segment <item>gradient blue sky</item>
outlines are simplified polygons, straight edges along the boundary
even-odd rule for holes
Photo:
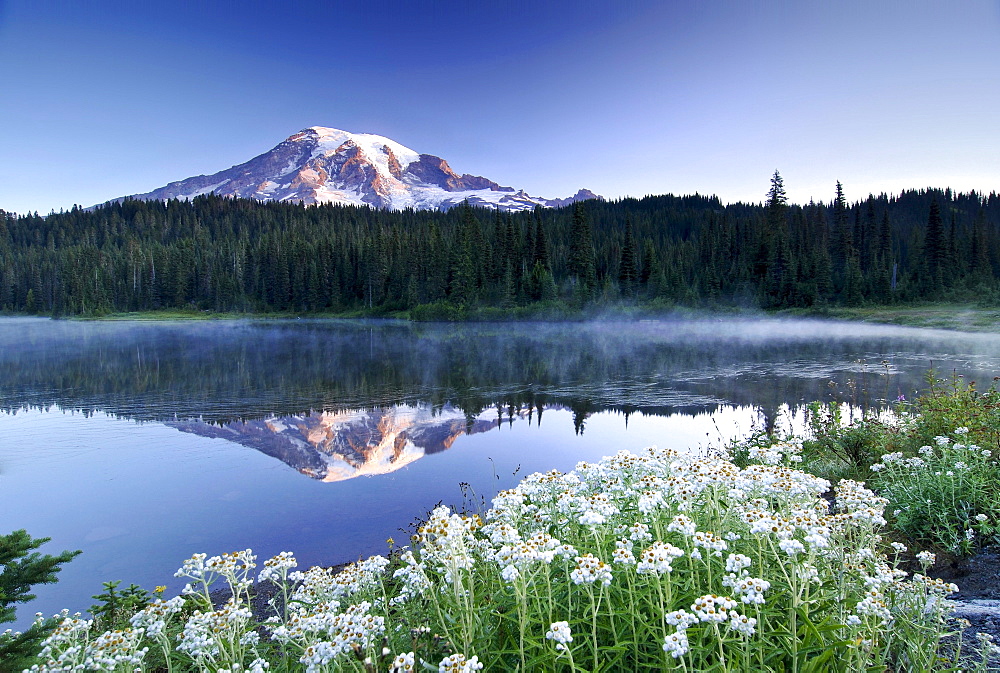
[[[305,126],[320,125],[384,135],[416,150],[445,157],[454,168],[548,197],[568,196],[583,186],[608,197],[668,193],[715,193],[727,202],[763,200],[772,171],[780,169],[792,201],[830,200],[836,179],[843,181],[848,198],[929,186],[1000,192],[1000,0],[865,2],[647,2],[643,0],[538,2],[241,1],[168,2],[0,0],[0,208],[17,212],[58,210],[158,188],[170,181],[221,170],[260,154]]]

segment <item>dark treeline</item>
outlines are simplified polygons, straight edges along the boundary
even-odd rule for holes
[[[465,206],[446,211],[382,211],[363,207],[269,203],[205,196],[189,201],[152,202],[132,200],[44,216],[0,214],[0,311],[68,315],[174,308],[222,311],[281,312],[409,311],[416,317],[459,315],[461,309],[483,307],[513,308],[541,302],[572,306],[617,302],[713,306],[733,304],[770,308],[972,299],[993,303],[999,300],[996,281],[1000,268],[1000,196],[930,189],[848,203],[838,182],[832,202],[788,205],[780,175],[775,172],[766,203],[723,205],[717,197],[668,195],[615,201],[590,201],[565,208],[508,214]]]

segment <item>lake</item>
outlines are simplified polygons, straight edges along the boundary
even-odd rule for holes
[[[405,545],[412,523],[439,503],[478,507],[532,471],[569,470],[579,461],[652,445],[698,449],[772,425],[801,423],[804,402],[836,399],[856,409],[918,394],[929,367],[989,386],[1000,371],[1000,336],[829,321],[726,318],[559,324],[415,324],[379,321],[82,322],[0,317],[0,534],[24,527],[33,535],[53,538],[41,551],[84,550],[62,570],[58,584],[37,588],[38,600],[20,608],[17,627],[25,627],[34,611],[87,610],[103,581],[118,579],[150,589],[164,583],[172,596],[181,586],[171,575],[192,552],[214,554],[250,547],[263,559],[285,549],[296,553],[301,565],[332,564],[387,550],[387,537]]]

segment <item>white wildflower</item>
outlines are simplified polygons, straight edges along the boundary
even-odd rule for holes
[[[771,586],[770,582],[764,579],[748,577],[739,579],[732,587],[735,593],[740,596],[742,602],[746,604],[752,604],[761,605],[765,603],[764,594]]]
[[[672,519],[671,523],[667,525],[667,530],[681,533],[688,536],[694,535],[696,531],[696,525],[692,519],[683,514],[679,514]]]
[[[690,609],[698,617],[701,622],[711,622],[722,623],[728,620],[729,616],[728,611],[739,605],[729,597],[725,597],[708,594],[700,597],[692,604]]]
[[[640,556],[636,568],[637,574],[659,574],[672,572],[671,562],[684,554],[683,550],[668,543],[656,542],[653,545],[643,551]]]
[[[736,554],[730,553],[726,560],[726,572],[731,573],[738,573],[751,565],[751,559],[743,554]]]
[[[546,634],[546,639],[553,640],[556,644],[555,646],[557,650],[563,650],[567,649],[565,644],[573,641],[568,621],[559,621],[551,624]]]
[[[612,578],[612,574],[609,567],[603,561],[588,552],[586,555],[576,557],[577,564],[577,568],[570,573],[571,580],[576,584],[590,584],[599,581],[605,586],[610,585]]]
[[[632,565],[636,563],[636,559],[632,551],[629,543],[625,540],[620,540],[616,542],[616,548],[613,552],[612,557],[612,562],[618,564]]]
[[[447,657],[440,662],[438,669],[439,673],[469,673],[483,668],[483,664],[479,662],[478,657],[474,656],[467,660],[464,654],[457,653]]]
[[[732,611],[730,615],[729,627],[740,634],[748,637],[754,635],[757,619]]]
[[[627,529],[630,531],[629,538],[636,542],[651,540],[652,536],[649,532],[649,526],[641,522],[637,522]]]
[[[681,657],[688,652],[689,648],[688,639],[685,630],[679,630],[674,633],[666,636],[665,635],[663,647],[665,652],[669,653],[672,657],[676,659]]]
[[[390,667],[390,673],[407,673],[415,670],[415,655],[413,651],[397,655],[392,661]]]
[[[291,552],[283,551],[275,556],[268,559],[264,562],[264,569],[258,574],[257,582],[274,581],[281,581],[287,576],[287,572],[298,565],[296,560]]]
[[[676,610],[665,614],[664,619],[667,624],[677,627],[678,631],[682,631],[699,622],[699,618],[695,615],[684,610]]]

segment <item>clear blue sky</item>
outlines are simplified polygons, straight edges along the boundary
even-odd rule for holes
[[[772,171],[780,169],[792,201],[829,200],[839,178],[850,199],[926,185],[1000,192],[1000,0],[862,2],[562,1],[459,2],[225,1],[0,0],[0,208],[17,212],[59,210],[153,189],[173,180],[221,170],[264,152],[304,126],[319,125],[388,136],[416,150],[442,156],[455,168],[548,197],[567,196],[583,186],[609,197],[666,193],[717,193],[725,202],[763,200]]]

